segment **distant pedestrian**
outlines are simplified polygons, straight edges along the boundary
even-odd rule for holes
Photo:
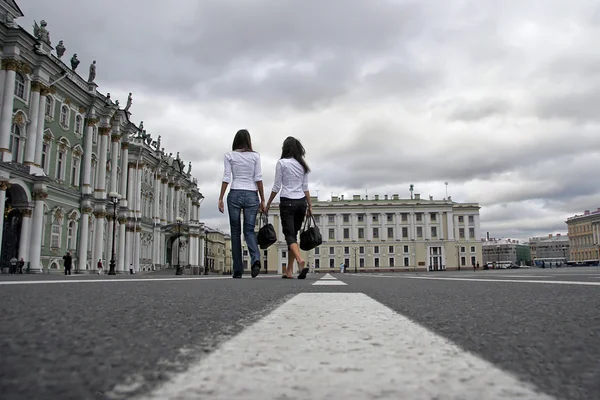
[[[18,259],[16,257],[12,257],[10,260],[9,273],[12,274],[16,273]]]
[[[65,275],[71,275],[72,258],[69,251],[63,256],[64,264],[64,271]]]
[[[19,274],[23,274],[23,270],[25,263],[23,258],[22,258],[17,262],[17,266],[18,272]]]
[[[344,273],[345,267],[344,263],[341,263],[340,266],[340,273]]]
[[[293,137],[288,137],[283,142],[281,158],[276,164],[275,181],[266,208],[267,213],[273,200],[281,189],[279,209],[282,229],[288,248],[288,261],[282,278],[289,279],[293,278],[293,271],[294,261],[296,261],[300,271],[297,279],[305,279],[309,269],[305,267],[305,262],[301,255],[296,236],[302,227],[305,215],[312,215],[312,206],[308,184],[308,176],[310,169],[304,159],[305,150],[300,141]]]
[[[98,274],[101,275],[103,272],[103,266],[102,261],[103,260],[99,259],[97,265]]]
[[[245,240],[250,254],[251,262],[251,275],[254,279],[260,272],[261,266],[259,249],[255,232],[256,217],[259,209],[264,212],[264,194],[260,154],[253,150],[250,134],[246,129],[238,131],[234,138],[231,151],[224,154],[224,171],[218,203],[219,212],[224,213],[224,196],[228,186],[231,185],[227,200],[227,207],[229,216],[231,240],[231,247],[233,267],[233,278],[242,278],[244,267],[242,257],[242,248],[241,235],[243,230]],[[243,229],[241,219],[241,212],[243,212]]]

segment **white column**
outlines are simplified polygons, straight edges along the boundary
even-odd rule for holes
[[[454,229],[454,216],[452,211],[449,211],[446,218],[447,222],[447,228],[446,226],[447,232],[447,239],[450,240],[455,240]]]
[[[429,212],[425,212],[423,213],[424,223],[424,235],[423,233],[424,239],[431,239],[430,228],[429,220],[430,218],[430,214]]]
[[[44,140],[45,114],[46,104],[47,100],[46,97],[49,93],[49,89],[43,88],[40,93],[39,103],[38,110],[38,117],[36,137],[35,143],[34,164],[41,167],[43,169],[44,166],[41,165],[42,151]]]
[[[161,249],[160,240],[161,235],[160,234],[160,225],[158,225],[154,227],[153,232],[153,265],[155,266],[160,263],[160,253]]]
[[[157,173],[154,180],[154,195],[153,212],[153,216],[155,223],[160,223],[160,195],[161,181],[161,177],[159,173]]]
[[[29,247],[30,243],[31,219],[32,213],[32,209],[23,209],[22,212],[22,216],[21,231],[19,244],[18,259],[23,258],[26,264],[29,260],[29,255],[27,251]]]
[[[480,216],[478,215],[474,215],[474,228],[475,238],[472,240],[480,241],[481,237],[480,236]]]
[[[175,219],[180,216],[180,209],[181,193],[180,186],[175,186],[175,192],[174,217]]]
[[[166,177],[162,177],[164,178],[161,178],[162,190],[161,192],[162,202],[160,213],[160,217],[161,225],[166,225],[168,217],[167,212],[168,191],[169,189],[167,183],[168,185],[168,180]],[[164,263],[164,259],[163,258],[162,263]],[[163,243],[164,245],[164,240]]]
[[[90,194],[94,191],[91,187],[92,159],[93,145],[93,138],[94,128],[97,120],[89,116],[88,115],[86,131],[84,141],[83,170],[83,176],[82,180],[83,192],[85,194]]]
[[[122,170],[121,179],[121,186],[120,193],[122,197],[122,201],[121,205],[124,206],[125,202],[129,200],[127,190],[127,185],[129,177],[128,158],[128,149],[129,143],[122,143],[121,146],[122,151],[121,158],[121,172]]]
[[[78,262],[77,267],[80,271],[84,271],[86,266],[87,260],[87,253],[89,237],[89,218],[92,211],[92,207],[83,207],[79,227],[80,237],[78,247]]]
[[[133,232],[131,227],[127,227],[126,229],[125,240],[126,238],[125,251],[124,261],[125,267],[125,272],[129,274],[129,269],[132,268],[131,265],[133,262]]]
[[[413,239],[415,240],[417,239],[416,230],[416,216],[414,212],[410,212],[409,217],[408,215],[410,225],[409,234],[409,239]]]
[[[205,266],[205,240],[207,240],[203,237],[199,237],[199,260],[198,264],[200,267],[201,272],[202,272]]]
[[[186,211],[185,221],[188,222],[191,220],[194,220],[193,216],[192,201],[191,195],[187,194],[186,193],[187,203],[187,213]]]
[[[125,272],[127,270],[126,257],[126,225],[127,219],[119,216],[119,239],[118,254],[117,271],[121,273]]]
[[[0,205],[4,205],[6,201],[6,190],[10,187],[10,183],[7,181],[0,181]],[[4,211],[3,209],[1,213],[0,211],[0,228],[4,226]],[[3,233],[3,229],[0,229],[0,250],[1,252],[2,245]]]
[[[402,213],[396,211],[395,216],[395,235],[394,239],[399,240],[403,240],[402,238],[401,219]],[[402,266],[404,261],[402,259]]]
[[[105,217],[106,213],[103,208],[94,212],[96,220],[94,225],[95,231],[94,236],[95,240],[93,254],[92,264],[92,269],[97,269],[97,264],[99,259],[102,259],[103,265],[103,270],[106,271],[107,261],[103,256],[104,235],[105,225]],[[99,168],[105,167],[105,164],[101,164]]]
[[[133,259],[134,270],[136,273],[140,271],[140,267],[139,263],[140,261],[141,239],[141,233],[139,230],[139,226],[140,225],[136,226],[136,230],[134,233],[134,261]]]
[[[11,158],[8,154],[12,120],[12,115],[14,103],[14,95],[16,71],[17,65],[15,59],[2,59],[2,65],[3,69],[6,69],[6,75],[4,87],[2,106],[2,113],[0,119],[0,149],[2,161],[7,161]]]
[[[114,133],[111,137],[111,142],[112,146],[111,153],[111,164],[110,187],[110,192],[118,192],[117,184],[118,184],[117,180],[118,164],[120,141],[120,135]]]
[[[337,241],[341,241],[343,238],[342,218],[343,218],[341,214],[340,215],[339,213],[335,215],[336,227],[336,234],[335,236]]]
[[[135,188],[136,170],[134,162],[129,162],[127,166],[128,171],[127,178],[128,183],[127,196],[128,207],[133,213],[135,210]]]
[[[372,230],[372,214],[368,213],[365,214],[366,222],[366,229],[365,236],[366,240],[371,240],[373,239]]]
[[[136,199],[135,206],[135,210],[137,218],[141,218],[142,214],[141,208],[141,198],[142,176],[142,171],[145,163],[139,162],[137,167],[136,176],[135,187],[136,192],[134,194]]]
[[[45,200],[49,194],[44,190],[36,189],[32,194],[35,204],[33,212],[32,231],[30,245],[30,273],[42,272],[40,258],[42,242],[42,231],[44,227],[43,224],[44,208]]]
[[[351,229],[350,239],[354,241],[358,238],[356,225],[357,223],[357,218],[358,218],[356,213],[353,213],[350,215]]]
[[[385,213],[381,213],[379,219],[380,217],[380,229],[379,240],[388,240],[387,237],[387,214]],[[384,250],[383,248],[380,250]],[[386,252],[387,254],[387,250],[386,248]],[[383,253],[383,251],[380,252]],[[382,265],[381,262],[380,265]]]
[[[106,199],[106,171],[107,157],[108,135],[110,128],[106,127],[100,127],[98,130],[99,135],[98,139],[100,143],[98,166],[98,178],[95,185],[95,197],[101,199]]]
[[[29,117],[31,122],[28,128],[27,141],[24,162],[25,165],[35,165],[35,154],[36,146],[37,130],[40,108],[40,94],[41,86],[39,82],[31,82],[31,89],[30,112]],[[41,110],[42,113],[45,113],[45,110]]]
[[[112,209],[107,212],[106,220],[107,218],[107,233],[105,242],[106,246],[104,250],[104,254],[106,255],[106,266],[109,266],[109,263],[112,258],[112,252],[113,230],[113,211]],[[115,259],[116,255],[117,248],[115,247]],[[118,245],[115,240],[115,246]],[[112,205],[108,207],[112,208]],[[108,269],[105,270],[108,271]]]
[[[175,207],[175,194],[174,183],[170,182],[169,185],[170,199],[171,203],[169,208],[168,211],[168,222],[171,223],[175,222],[174,205]]]

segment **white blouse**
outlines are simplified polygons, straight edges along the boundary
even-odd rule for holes
[[[222,181],[231,184],[231,189],[257,191],[256,182],[262,181],[261,161],[259,153],[253,152],[230,151],[225,154],[224,159],[224,173]]]
[[[278,160],[276,167],[275,180],[272,192],[277,193],[281,190],[280,198],[281,197],[292,199],[300,199],[305,197],[305,191],[308,191],[308,173],[305,172],[301,164],[295,158],[285,158]]]

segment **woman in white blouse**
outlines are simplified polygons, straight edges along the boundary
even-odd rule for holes
[[[226,153],[224,157],[224,172],[218,206],[220,212],[224,213],[224,203],[223,198],[228,185],[232,184],[227,199],[227,203],[230,225],[233,267],[233,278],[241,278],[244,270],[242,259],[241,227],[241,212],[244,216],[243,232],[251,258],[251,275],[254,279],[260,273],[260,254],[255,233],[255,226],[258,210],[264,210],[264,192],[262,178],[260,154],[252,150],[251,138],[248,130],[239,130],[233,139],[232,151]]]
[[[305,262],[302,258],[297,241],[297,235],[302,226],[305,215],[312,215],[312,207],[308,185],[308,174],[310,170],[304,158],[305,150],[301,143],[293,137],[287,137],[283,143],[281,159],[277,163],[275,181],[265,212],[267,212],[273,200],[281,189],[279,210],[282,228],[288,248],[288,262],[281,278],[293,279],[293,262],[297,261],[300,272],[298,279],[304,279],[309,269],[305,267]]]

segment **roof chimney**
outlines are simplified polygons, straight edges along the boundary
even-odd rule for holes
[[[360,200],[360,195],[353,195],[353,200]]]
[[[420,194],[416,193],[414,195],[415,200],[420,200]]]
[[[399,198],[399,194],[393,194],[393,198],[394,200],[398,200]]]
[[[385,200],[388,200],[388,196],[387,193],[384,197]]]
[[[375,195],[375,200],[379,200],[379,195]]]

